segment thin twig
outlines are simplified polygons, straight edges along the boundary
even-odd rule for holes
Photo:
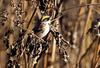
[[[95,50],[92,61],[91,67],[93,68],[97,68],[99,59],[100,59],[100,53],[99,55],[100,49],[100,42],[99,44],[100,38],[96,38],[98,39],[96,44],[97,48],[96,46]]]
[[[66,10],[61,13],[64,13],[69,10],[74,9],[79,7],[83,7],[87,6],[85,7],[90,6],[95,6],[99,5],[100,7],[100,3],[96,3],[92,4],[84,4],[76,6],[75,6],[65,9]]]

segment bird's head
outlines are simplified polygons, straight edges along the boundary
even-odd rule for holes
[[[50,16],[42,16],[41,21],[42,22],[44,22],[46,24],[51,24]]]

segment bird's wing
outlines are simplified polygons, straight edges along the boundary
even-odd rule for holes
[[[36,25],[34,29],[33,27],[33,31],[36,33],[42,31],[43,26],[42,23],[37,25]]]

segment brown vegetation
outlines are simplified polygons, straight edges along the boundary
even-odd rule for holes
[[[100,23],[97,30],[93,29],[93,22],[95,22],[95,20],[97,24],[97,19],[100,19],[100,1],[98,0],[0,0],[0,68],[47,68],[100,68]],[[52,27],[53,31],[47,35],[47,39],[45,40],[42,38],[41,38],[34,34],[34,30],[33,32],[32,30],[35,26],[37,19],[41,19],[43,11],[52,18],[53,24],[52,22]],[[58,35],[61,35],[60,38]],[[34,45],[34,47],[32,46],[30,45]],[[44,3],[41,2],[44,1]],[[63,44],[62,42],[63,40]]]

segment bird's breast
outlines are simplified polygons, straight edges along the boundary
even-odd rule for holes
[[[47,23],[47,26],[46,24],[44,28],[43,26],[43,32],[42,30],[41,38],[45,37],[49,32],[50,31],[50,27]]]
[[[48,24],[44,24],[46,25],[42,26],[42,29],[38,32],[35,33],[38,37],[43,38],[48,34],[50,30],[50,26]]]

